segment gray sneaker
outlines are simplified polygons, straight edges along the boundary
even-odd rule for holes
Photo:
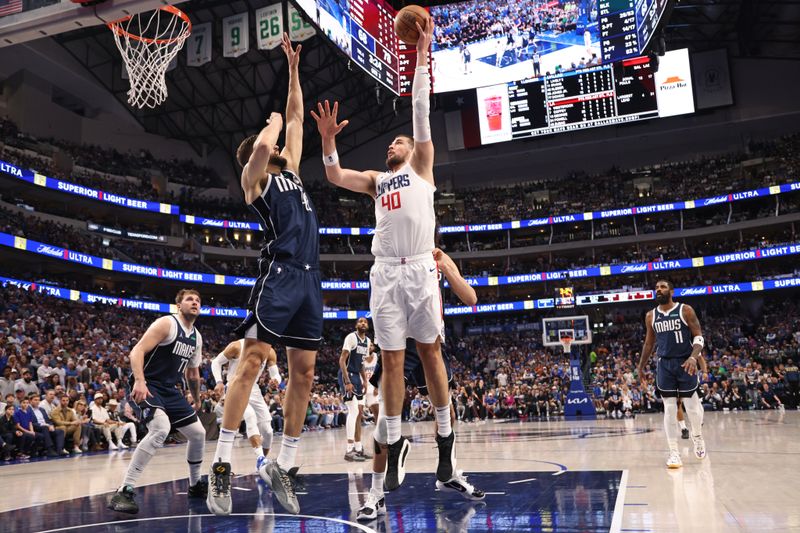
[[[344,458],[346,461],[353,462],[365,462],[365,457],[357,452],[353,449],[345,453]]]
[[[212,464],[211,470],[208,479],[208,486],[206,500],[207,506],[209,511],[218,516],[227,516],[231,514],[232,510],[231,487],[231,467],[230,463],[224,462],[217,462]]]
[[[283,470],[278,466],[277,461],[268,460],[258,471],[260,476],[271,488],[280,505],[288,512],[292,514],[298,514],[300,511],[299,503],[295,494],[295,480],[296,468],[291,469],[291,473]]]

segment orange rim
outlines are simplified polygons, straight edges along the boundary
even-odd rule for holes
[[[188,15],[172,5],[168,5],[160,8],[160,9],[182,19],[187,25],[186,29],[179,36],[168,39],[154,39],[136,35],[129,32],[122,28],[121,24],[130,20],[132,16],[128,16],[118,20],[108,23],[107,26],[115,33],[120,36],[147,43],[164,44],[169,44],[180,40],[184,35],[188,36],[191,32],[192,25]]]

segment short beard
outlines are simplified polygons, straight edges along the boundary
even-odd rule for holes
[[[669,295],[656,295],[656,300],[659,305],[662,305],[668,303],[669,299]]]
[[[287,159],[280,155],[271,155],[268,161],[268,166],[274,166],[278,167],[281,171],[285,169],[288,163]]]
[[[386,163],[387,168],[393,168],[398,166],[404,163],[405,159],[395,155],[391,157],[387,158]]]

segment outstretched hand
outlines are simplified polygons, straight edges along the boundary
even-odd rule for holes
[[[340,123],[337,123],[338,106],[338,102],[334,102],[332,110],[328,100],[325,100],[324,107],[322,103],[318,103],[318,114],[312,109],[310,113],[316,122],[320,135],[324,138],[331,138],[336,136],[343,128],[349,124],[349,120],[344,120]]]
[[[431,45],[433,33],[433,20],[429,16],[425,28],[421,27],[418,21],[414,21],[419,34],[416,46],[417,52],[418,54],[423,52],[427,53]]]
[[[281,47],[286,55],[291,69],[295,69],[298,67],[299,61],[300,52],[302,48],[302,45],[298,44],[296,48],[292,48],[292,45],[288,33],[284,32],[282,39]]]

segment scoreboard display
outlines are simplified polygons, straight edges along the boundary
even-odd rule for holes
[[[630,58],[618,62],[545,77],[541,79],[534,78],[476,89],[482,145],[601,126],[694,112],[688,52],[684,49],[670,52],[664,58],[665,67],[654,73],[647,57]]]
[[[603,61],[612,61],[637,55],[642,54],[649,43],[667,6],[668,0],[599,0],[599,25],[602,54]]]
[[[394,19],[397,11],[388,3],[383,0],[297,0],[298,5],[330,40],[335,44],[359,66],[396,95],[409,95],[416,63],[416,49],[405,45],[399,41],[394,32]]]

